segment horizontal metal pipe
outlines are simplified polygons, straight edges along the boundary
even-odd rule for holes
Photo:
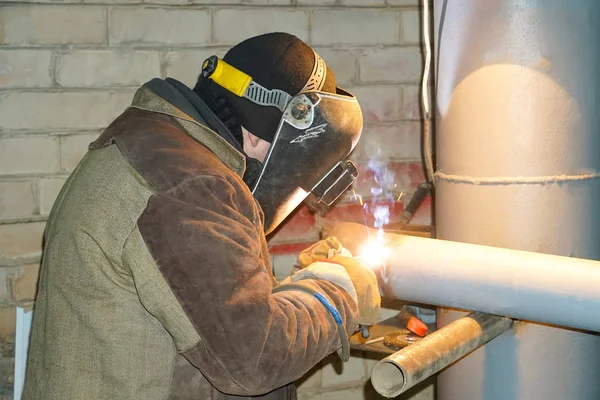
[[[513,325],[513,321],[507,318],[480,313],[474,313],[459,319],[378,362],[373,368],[371,374],[371,382],[375,390],[380,394],[389,398],[397,396],[470,353],[509,329]]]
[[[600,332],[600,261],[567,257],[450,241],[386,233],[383,237],[383,242],[390,250],[386,266],[375,271],[379,275],[383,295],[409,301],[464,310],[477,311],[540,323],[589,331]],[[370,238],[375,237],[374,230],[368,230],[360,224],[345,223],[329,229],[329,235],[336,236],[342,244],[355,254],[359,254],[361,246]]]

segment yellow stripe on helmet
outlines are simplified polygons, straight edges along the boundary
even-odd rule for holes
[[[244,95],[245,91],[252,81],[252,77],[225,62],[224,60],[218,59],[216,67],[213,73],[208,77],[214,81],[214,82],[240,97]],[[204,69],[208,64],[208,60],[204,62],[203,67]]]

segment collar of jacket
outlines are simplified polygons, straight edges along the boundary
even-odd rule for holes
[[[227,129],[206,106],[207,110],[198,110],[181,91],[181,85],[195,95],[191,90],[181,83],[169,78],[168,81],[156,78],[145,84],[136,91],[130,107],[163,114],[169,115],[177,119],[189,135],[208,148],[239,176],[243,178],[246,167],[246,156],[233,144],[225,138],[232,135]],[[207,121],[212,115],[216,119],[209,128]],[[217,133],[212,128],[219,130],[225,129],[226,132]],[[177,87],[171,83],[178,82]]]

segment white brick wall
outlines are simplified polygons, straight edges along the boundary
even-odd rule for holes
[[[31,135],[32,136],[4,137],[0,137],[0,174],[5,174],[9,175],[18,174],[51,173],[57,173],[59,164],[58,155],[58,142],[55,137]]]
[[[31,181],[27,180],[17,180],[13,181],[8,181],[0,182],[0,218],[3,217],[15,218],[31,216],[35,210],[34,188]]]
[[[5,93],[0,97],[0,125],[6,130],[74,130],[103,128],[131,102],[132,92],[128,91],[101,91],[43,92],[39,91],[23,92],[14,91]]]
[[[157,52],[138,50],[119,49],[117,50],[75,50],[58,56],[56,71],[57,84],[63,87],[91,87],[132,86],[140,85],[152,78],[160,75],[160,65],[159,56]]]
[[[52,51],[38,49],[34,50],[22,49],[7,49],[0,52],[0,64],[2,73],[0,75],[0,84],[1,88],[30,87],[34,86],[41,87],[52,86],[51,64],[52,56]]]
[[[375,9],[316,9],[311,12],[311,42],[318,45],[335,43],[339,45],[386,45],[397,44],[399,40],[399,13]],[[359,28],[364,24],[373,28]]]
[[[65,135],[60,138],[60,160],[61,172],[72,172],[79,162],[87,150],[88,145],[98,137],[99,133],[78,133],[71,135]]]
[[[301,39],[306,41],[308,38],[308,11],[303,9],[273,9],[268,12],[258,8],[251,9],[229,8],[218,9],[214,13],[214,25],[213,27],[214,43],[222,45],[232,45],[248,37],[265,32],[266,27],[272,31],[285,31],[296,35]]]
[[[39,180],[39,191],[40,213],[43,215],[48,215],[50,212],[54,202],[59,194],[60,190],[65,182],[65,178],[58,177],[56,178],[47,178]]]
[[[210,44],[211,35],[211,12],[207,9],[186,9],[137,7],[129,7],[125,8],[112,8],[109,13],[110,39],[110,44],[165,45],[185,45],[198,46]]]
[[[0,9],[0,325],[4,327],[0,336],[14,332],[14,305],[25,298],[7,282],[31,269],[39,260],[45,220],[65,180],[86,152],[87,146],[129,103],[136,88],[150,78],[171,76],[193,87],[203,60],[212,54],[223,55],[229,46],[252,35],[272,31],[288,31],[309,42],[325,60],[336,75],[339,84],[357,95],[362,105],[365,118],[364,139],[352,157],[360,162],[373,153],[392,161],[412,163],[420,160],[420,115],[418,91],[422,67],[418,0],[5,0]],[[365,387],[372,362],[358,354],[340,370],[333,355],[313,369],[300,384],[300,399],[375,399]],[[273,256],[279,279],[289,271],[293,257]]]
[[[0,11],[0,24],[3,28],[3,34],[0,39],[3,44],[19,46],[36,45],[77,44],[104,44],[106,33],[106,10],[102,7],[92,7],[68,5],[17,5],[3,7]]]

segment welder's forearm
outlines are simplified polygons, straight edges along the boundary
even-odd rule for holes
[[[318,314],[319,318],[324,319],[332,324],[332,328],[337,332],[337,325],[332,314],[312,293],[319,293],[325,296],[329,302],[339,313],[348,335],[353,334],[357,326],[358,312],[358,308],[356,302],[347,292],[347,291],[328,281],[315,279],[304,279],[293,283],[293,286],[303,286],[306,290],[300,291],[293,289],[289,290],[285,290],[285,285],[277,287],[278,291],[275,294],[276,298],[284,300],[301,308],[305,307],[310,314],[314,313]],[[336,343],[339,343],[339,339]]]
[[[298,291],[284,291],[270,296],[268,309],[258,310],[247,320],[241,319],[234,332],[222,331],[223,337],[201,342],[196,348],[184,354],[192,363],[199,367],[215,387],[228,394],[250,396],[264,394],[299,379],[315,365],[341,346],[337,325],[330,312],[314,296]],[[301,284],[322,294],[336,307],[350,335],[356,326],[357,312],[356,302],[344,291],[329,282],[306,280]]]
[[[313,322],[314,328],[321,329],[321,338],[326,332],[328,339],[334,331],[333,344],[335,350],[341,346],[338,324],[345,330],[348,337],[357,330],[358,309],[355,300],[344,290],[330,282],[311,279],[305,279],[289,285],[280,286],[275,296],[281,304],[292,304],[294,310],[305,310],[310,320],[305,323]],[[289,290],[284,286],[290,286]]]

